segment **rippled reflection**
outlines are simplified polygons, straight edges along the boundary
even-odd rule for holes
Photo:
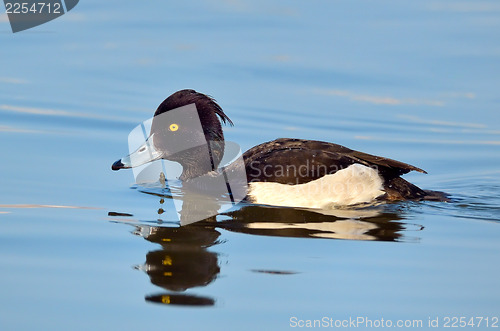
[[[145,296],[146,301],[163,304],[170,305],[177,305],[198,306],[213,306],[216,302],[211,298],[198,296],[194,295],[178,294],[160,294],[158,295]]]
[[[422,230],[421,226],[402,222],[403,218],[401,213],[383,211],[382,207],[375,207],[358,210],[336,210],[322,211],[303,210],[291,208],[272,207],[249,205],[222,215],[229,216],[229,219],[217,223],[218,227],[231,231],[239,232],[257,235],[288,237],[317,238],[392,241],[419,241],[418,237],[407,236],[405,232]]]
[[[324,210],[307,210],[290,208],[240,204],[238,208],[186,226],[155,220],[153,225],[143,224],[152,222],[145,220],[137,220],[132,233],[160,246],[159,248],[146,254],[145,263],[135,267],[148,275],[152,284],[162,288],[164,292],[145,295],[145,301],[167,305],[212,306],[217,302],[216,298],[201,296],[195,293],[197,288],[207,286],[215,281],[220,272],[220,264],[217,253],[208,249],[222,243],[220,229],[229,231],[254,235],[303,238],[406,242],[418,242],[420,238],[414,235],[422,230],[422,226],[405,222],[405,213],[402,205],[382,205],[356,209]],[[292,276],[298,272],[293,270],[250,270],[253,272]],[[128,223],[133,215],[125,212],[108,212],[111,217],[127,217]],[[195,203],[184,204],[181,213],[190,213],[197,208]],[[160,206],[158,215],[162,216],[164,196],[153,194],[160,197]]]
[[[150,278],[151,283],[170,292],[145,296],[147,301],[171,305],[212,306],[215,302],[214,298],[202,297],[195,295],[170,293],[174,292],[181,292],[195,287],[206,286],[215,280],[220,271],[217,254],[206,249],[211,246],[217,244],[220,233],[212,227],[196,226],[189,225],[182,227],[160,227],[144,225],[137,225],[133,233],[147,240],[161,245],[161,249],[148,252],[146,256],[146,263],[135,268],[145,271]]]

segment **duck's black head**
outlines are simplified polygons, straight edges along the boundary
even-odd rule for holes
[[[224,152],[224,137],[221,123],[233,124],[213,98],[193,90],[186,89],[176,92],[163,101],[156,110],[151,127],[150,135],[144,144],[132,154],[115,162],[112,166],[113,171],[125,168],[129,168],[159,159],[164,159],[179,162],[183,167],[183,173],[180,179],[187,179],[202,175],[218,167]]]

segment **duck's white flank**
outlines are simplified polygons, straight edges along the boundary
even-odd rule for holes
[[[386,192],[383,191],[383,180],[375,169],[358,164],[354,164],[344,169],[340,170],[335,173],[304,184],[292,185],[282,184],[270,182],[254,182],[249,184],[249,195],[253,202],[261,204],[280,206],[300,207],[307,208],[333,208],[341,206],[348,206],[363,203],[369,203]]]

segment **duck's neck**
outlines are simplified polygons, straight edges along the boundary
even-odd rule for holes
[[[179,179],[183,181],[188,181],[195,178],[205,175],[214,170],[215,170],[215,166],[212,155],[207,145],[199,146],[183,152],[175,161],[179,162],[183,166],[183,171]]]
[[[183,181],[187,181],[207,174],[213,170],[211,166],[210,167],[206,167],[200,168],[199,165],[191,166],[192,165],[187,166],[183,163],[183,171],[179,179]]]

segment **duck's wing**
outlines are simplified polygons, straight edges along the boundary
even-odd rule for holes
[[[407,173],[411,171],[415,171],[427,174],[428,173],[424,170],[415,166],[392,159],[373,155],[353,150],[348,151],[349,156],[360,161],[363,161],[369,164],[374,165],[388,169],[395,173],[399,176]],[[349,149],[344,147],[342,148]]]
[[[399,161],[355,151],[340,145],[326,142],[307,140],[282,138],[255,146],[243,154],[249,182],[254,181],[269,181],[287,184],[302,184],[319,178],[327,174],[332,174],[349,166],[356,163],[375,168],[387,180],[394,178],[411,171],[426,172],[419,168]]]

